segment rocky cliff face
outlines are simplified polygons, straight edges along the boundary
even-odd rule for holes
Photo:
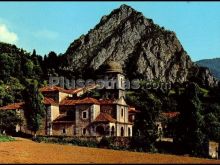
[[[174,33],[156,25],[152,20],[146,18],[139,12],[126,5],[123,5],[119,8],[114,10],[108,15],[102,17],[100,23],[97,25],[85,35],[83,35],[72,43],[67,50],[64,56],[68,62],[65,65],[66,69],[81,73],[89,69],[96,70],[103,64],[111,60],[119,62],[123,66],[125,74],[129,77],[139,77],[151,80],[155,80],[177,82],[185,82],[192,76],[194,76],[192,68],[198,68],[198,66],[192,62]],[[209,81],[209,84],[215,84],[214,80],[211,75],[207,73],[208,74],[202,74],[204,81]]]
[[[207,59],[201,60],[196,62],[199,66],[208,67],[215,77],[220,80],[220,58],[214,58],[212,59]]]

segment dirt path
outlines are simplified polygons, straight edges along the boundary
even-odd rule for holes
[[[220,161],[214,160],[202,159],[186,157],[170,155],[156,154],[137,153],[135,152],[119,151],[102,149],[83,147],[54,144],[38,143],[25,139],[21,138],[17,138],[17,140],[13,142],[4,142],[0,143],[0,163],[220,163]]]

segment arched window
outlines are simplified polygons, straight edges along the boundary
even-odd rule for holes
[[[123,90],[124,86],[124,81],[122,77],[121,78],[121,87]]]
[[[124,129],[125,128],[121,127],[121,136],[124,136]]]
[[[82,114],[82,119],[87,119],[88,117],[88,112],[87,111],[83,111]]]
[[[96,131],[97,135],[102,136],[100,135],[105,135],[105,131],[103,126],[99,125],[101,126],[98,126],[96,127]]]
[[[121,110],[121,117],[123,117],[124,113],[123,107]]]
[[[112,81],[110,79],[109,84],[109,89],[111,89],[112,85]]]
[[[136,120],[135,119],[135,115],[132,115],[132,121]]]
[[[111,136],[114,136],[114,133],[115,129],[113,125],[111,128]]]
[[[63,128],[62,133],[65,134],[66,134],[66,130],[67,129]]]
[[[84,128],[83,131],[83,135],[86,135],[86,128]]]
[[[128,135],[130,138],[131,134],[131,130],[132,129],[128,128]]]

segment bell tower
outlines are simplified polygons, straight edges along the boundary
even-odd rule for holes
[[[125,97],[125,77],[123,73],[122,66],[118,63],[114,61],[111,61],[107,63],[105,67],[105,80],[106,84],[103,93],[104,98],[114,99],[118,99],[122,97]]]

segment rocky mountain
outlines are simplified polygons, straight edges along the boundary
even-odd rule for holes
[[[215,80],[208,69],[198,67],[197,64],[193,63],[176,36],[174,32],[165,29],[154,23],[152,19],[148,19],[143,16],[143,14],[126,5],[123,5],[119,8],[114,10],[108,15],[102,17],[100,22],[92,29],[87,34],[80,37],[72,43],[70,45],[64,55],[66,62],[63,66],[63,70],[68,70],[80,74],[91,72],[91,70],[98,70],[102,65],[111,60],[119,62],[123,67],[126,75],[130,78],[144,78],[150,80],[155,80],[177,82],[183,82],[194,79],[200,76],[198,81],[204,84],[210,85],[214,85],[216,81]]]
[[[196,62],[199,66],[208,67],[215,77],[219,79],[220,81],[220,58],[216,58],[212,59],[207,59],[201,60]]]

